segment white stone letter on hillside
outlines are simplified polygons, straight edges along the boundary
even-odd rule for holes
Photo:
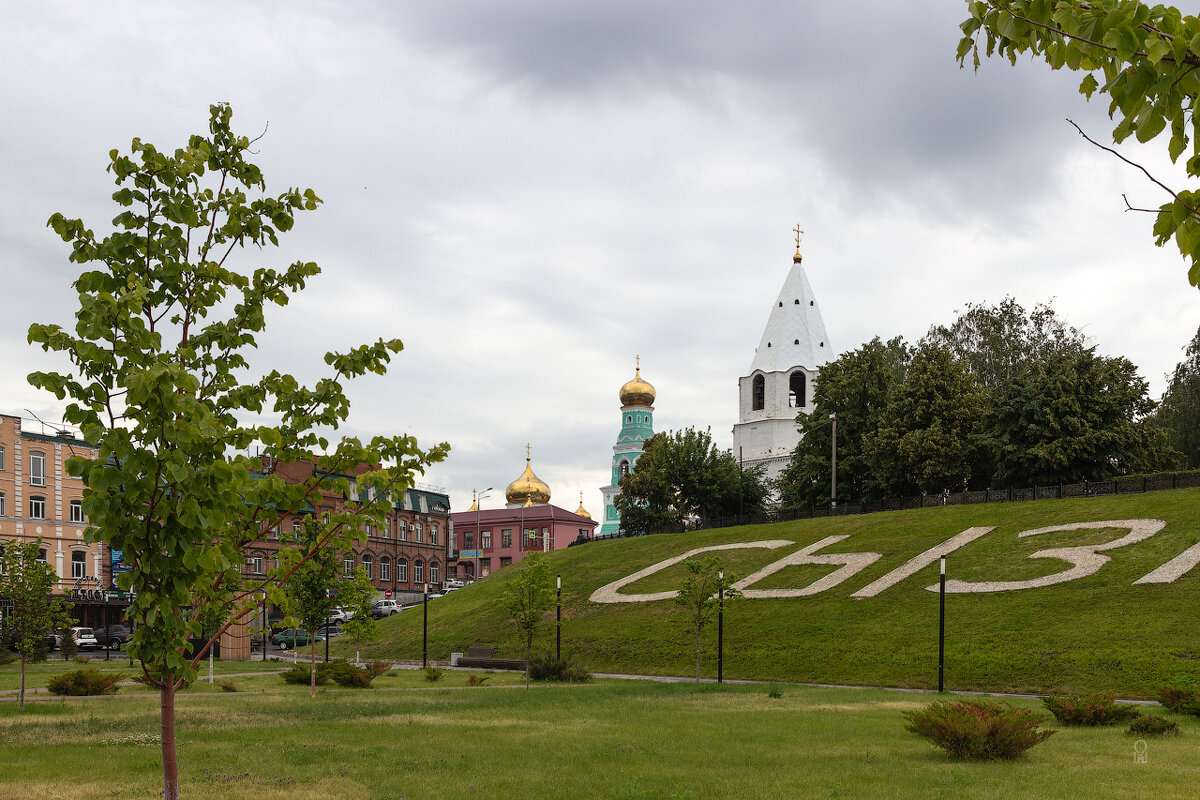
[[[795,543],[789,540],[765,540],[756,542],[735,543],[697,548],[657,563],[629,576],[599,588],[589,597],[592,602],[603,603],[649,602],[674,598],[678,594],[678,590],[644,594],[624,595],[618,593],[619,589],[696,555],[707,552],[754,548],[776,549]]]
[[[964,593],[1000,592],[1042,587],[1075,580],[1095,573],[1111,559],[1099,552],[1118,548],[1144,540],[1155,534],[1165,526],[1165,522],[1153,519],[1131,519],[1061,524],[1022,532],[1017,537],[1022,538],[1050,532],[1111,528],[1123,528],[1131,531],[1124,536],[1101,544],[1043,550],[1032,553],[1028,558],[1058,558],[1074,565],[1069,569],[1039,578],[1019,581],[995,582],[970,582],[958,580],[947,580],[946,592]],[[934,592],[940,591],[936,584],[925,588]]]
[[[996,528],[992,527],[976,527],[970,528],[938,545],[925,551],[904,564],[851,595],[855,598],[866,598],[874,596],[907,578],[946,555],[966,545]]]
[[[1200,563],[1200,542],[1193,545],[1170,561],[1134,582],[1135,584],[1171,583],[1181,577]]]
[[[881,557],[880,553],[854,553],[814,555],[817,551],[848,538],[847,534],[827,537],[798,551],[792,553],[733,584],[733,588],[741,590],[746,599],[784,598],[814,595],[836,586],[868,566]],[[839,569],[799,589],[784,589],[754,590],[745,588],[789,566],[805,564],[844,565]]]

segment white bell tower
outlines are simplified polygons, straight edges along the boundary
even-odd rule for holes
[[[739,422],[733,426],[733,457],[741,459],[746,467],[767,464],[766,477],[774,479],[782,472],[800,439],[796,419],[799,413],[812,413],[813,396],[819,367],[833,359],[833,350],[803,266],[799,247],[802,230],[796,225],[796,249],[792,265],[771,310],[748,374],[739,378]]]

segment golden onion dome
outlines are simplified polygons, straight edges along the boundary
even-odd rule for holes
[[[518,478],[508,485],[505,492],[508,503],[523,503],[529,505],[535,504],[539,505],[548,503],[551,495],[550,487],[533,473],[531,466],[531,457],[527,454],[527,463],[524,471]]]
[[[586,511],[583,505],[582,498],[582,490],[580,493],[580,502],[579,507],[575,513],[579,516],[589,519],[591,519],[591,515]]]
[[[643,406],[652,407],[656,396],[656,392],[653,386],[640,377],[640,356],[635,373],[635,377],[621,387],[619,397],[623,407],[634,406]]]

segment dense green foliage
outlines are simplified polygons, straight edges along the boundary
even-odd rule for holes
[[[951,688],[1050,694],[1084,694],[1112,690],[1122,697],[1153,698],[1158,689],[1190,675],[1200,680],[1200,645],[1189,622],[1200,605],[1200,566],[1171,584],[1139,585],[1135,582],[1200,541],[1200,490],[1185,490],[1031,502],[960,505],[600,541],[548,554],[553,573],[562,574],[564,590],[562,641],[593,672],[694,676],[695,637],[678,619],[673,601],[601,604],[588,600],[598,588],[696,548],[781,538],[796,543],[779,548],[727,550],[720,553],[729,570],[745,576],[830,536],[849,537],[823,548],[820,553],[881,553],[880,558],[840,585],[811,596],[741,600],[725,609],[725,678],[932,688],[937,686],[938,596],[925,588],[938,583],[937,561],[874,597],[856,599],[852,594],[923,552],[974,526],[995,529],[948,557],[948,578],[969,581],[1024,580],[1052,574],[1068,566],[1057,559],[1028,557],[1041,550],[1105,542],[1123,535],[1120,530],[1064,531],[1019,538],[1020,532],[1062,523],[1149,518],[1165,520],[1166,528],[1143,542],[1104,552],[1111,560],[1090,577],[1046,587],[996,593],[948,594],[946,606],[946,685]],[[504,569],[430,604],[428,657],[441,660],[475,645],[497,646],[497,658],[520,658],[526,645],[500,603],[512,571]],[[378,658],[421,659],[421,616],[402,614],[380,621],[380,639],[363,653]],[[801,588],[837,570],[833,565],[809,564],[786,568],[744,589]],[[682,562],[623,587],[622,593],[674,592],[689,573]],[[716,625],[703,630],[704,676],[716,677]],[[354,644],[339,636],[329,643],[333,655],[354,657]],[[536,649],[554,649],[553,629],[537,634]]]
[[[998,54],[1015,64],[1018,54],[1030,53],[1052,67],[1087,73],[1080,83],[1080,92],[1089,98],[1097,91],[1110,97],[1109,114],[1116,122],[1111,136],[1118,144],[1132,136],[1143,143],[1167,134],[1166,152],[1174,163],[1184,154],[1187,177],[1200,177],[1200,145],[1194,113],[1200,88],[1200,20],[1166,4],[1150,6],[1135,0],[967,0],[970,16],[961,26],[964,36],[958,47],[958,61],[964,65],[969,57],[978,70],[981,46],[987,56]],[[1200,193],[1190,189],[1174,189],[1154,180],[1171,198],[1157,209],[1153,231],[1156,243],[1161,246],[1172,238],[1189,265],[1189,281],[1200,287]]]
[[[33,372],[29,383],[69,400],[63,417],[99,449],[94,458],[72,457],[66,470],[84,481],[83,510],[90,523],[88,537],[121,552],[131,569],[117,577],[119,587],[135,594],[126,616],[136,627],[128,652],[141,663],[145,677],[162,688],[164,797],[178,798],[174,744],[173,692],[192,676],[207,648],[189,652],[188,639],[204,632],[211,643],[232,620],[253,616],[262,591],[276,595],[298,563],[325,548],[345,549],[369,522],[380,526],[395,491],[406,488],[417,471],[446,455],[444,444],[423,452],[411,436],[328,439],[348,418],[349,402],[341,382],[361,375],[382,373],[403,344],[394,338],[324,355],[330,374],[309,388],[281,370],[252,373],[247,356],[265,328],[269,307],[282,306],[320,272],[316,264],[298,261],[280,270],[260,266],[263,250],[292,228],[298,214],[316,209],[321,201],[311,189],[293,188],[271,197],[260,169],[250,161],[252,141],[233,132],[228,105],[211,106],[208,130],[171,153],[134,138],[128,156],[112,149],[109,168],[118,187],[112,196],[120,209],[111,234],[99,237],[80,220],[54,213],[48,224],[71,248],[70,260],[86,269],[73,284],[79,300],[73,329],[34,323],[28,340],[70,362],[66,372]],[[312,521],[320,530],[302,557],[253,581],[242,581],[243,548],[278,525],[282,516],[320,506],[323,491],[348,497],[345,508]],[[292,484],[276,474],[276,464],[313,463],[310,477]],[[352,479],[359,464],[384,466]],[[205,630],[205,621],[222,620],[217,630]]]
[[[3,622],[3,631],[0,640],[19,653],[22,677],[18,703],[23,709],[25,701],[25,668],[28,661],[44,655],[46,650],[45,635],[57,627],[65,630],[64,638],[70,638],[69,627],[74,623],[63,600],[50,596],[58,580],[53,568],[47,562],[38,560],[45,543],[40,539],[30,542],[12,542],[0,548],[0,596],[11,603]]]
[[[1135,705],[1115,703],[1113,693],[1099,693],[1085,696],[1075,695],[1042,698],[1043,704],[1059,722],[1065,725],[1086,726],[1097,726],[1129,721],[1139,716],[1140,710]]]
[[[531,678],[536,681],[567,683],[581,683],[590,681],[593,677],[579,662],[577,658],[569,651],[560,656],[548,651],[533,655],[530,666]]]
[[[94,668],[85,668],[57,675],[47,682],[47,688],[52,694],[68,696],[91,696],[115,693],[117,689],[117,684],[128,676],[122,674],[106,673]]]
[[[1039,731],[1038,727],[1043,720],[1028,709],[1008,706],[992,701],[955,701],[951,702],[934,702],[922,710],[905,712],[904,716],[907,720],[906,730],[926,738],[945,751],[949,758],[971,760],[1015,759],[1031,748],[1052,736],[1055,731]]]
[[[1127,358],[1102,356],[1045,304],[1028,311],[1008,297],[998,305],[970,305],[950,326],[933,326],[915,350],[896,338],[884,345],[877,339],[822,366],[814,397],[815,411],[797,419],[804,436],[778,484],[783,509],[805,509],[828,504],[831,473],[831,412],[838,415],[838,500],[852,503],[946,491],[1055,485],[1172,468],[1177,461],[1160,423],[1149,418],[1155,404],[1147,397],[1147,384]]]
[[[1156,696],[1157,701],[1166,708],[1177,713],[1189,714],[1200,717],[1200,690],[1191,687],[1169,686],[1160,689]]]
[[[1186,347],[1184,360],[1177,364],[1154,416],[1153,422],[1166,431],[1169,446],[1179,453],[1179,467],[1190,469],[1200,467],[1200,329]]]
[[[656,434],[647,440],[632,472],[620,479],[621,493],[615,501],[621,516],[622,528],[627,531],[646,532],[679,529],[692,520],[706,520],[762,513],[768,492],[761,467],[741,468],[731,452],[718,450],[712,442],[710,430],[698,431],[690,427],[684,430]]]
[[[1178,723],[1158,715],[1151,714],[1135,718],[1129,728],[1129,733],[1139,735],[1161,736],[1168,735],[1179,735],[1181,731]]]

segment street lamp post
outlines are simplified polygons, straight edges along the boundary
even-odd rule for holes
[[[945,624],[945,597],[946,575],[946,556],[942,555],[940,559],[939,620],[939,653],[938,676],[938,693],[944,692],[944,646]]]
[[[264,588],[263,594],[262,617],[262,626],[263,630],[262,637],[262,660],[267,662],[267,653],[270,640],[268,624],[267,607],[267,593]]]
[[[422,668],[427,668],[427,640],[428,618],[428,606],[429,584],[424,584],[423,601],[423,634],[422,657]]]
[[[489,494],[493,487],[488,487],[487,489],[476,492],[476,504],[477,519],[475,548],[475,562],[474,579],[478,580],[480,576],[480,554],[482,547],[481,514],[481,500]]]
[[[561,662],[561,575],[557,575],[556,580],[556,657]]]
[[[837,495],[837,416],[835,411],[830,416],[832,428],[832,462],[831,485],[831,509],[836,509]]]
[[[718,683],[723,683],[723,569],[718,571],[718,595],[719,599],[718,616]]]

